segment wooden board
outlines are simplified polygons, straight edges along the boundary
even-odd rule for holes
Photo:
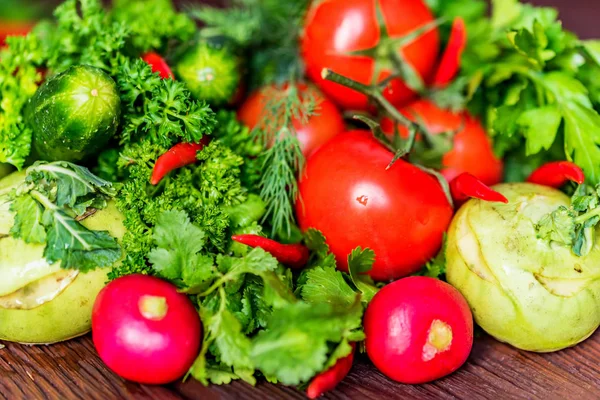
[[[504,399],[587,400],[600,399],[600,330],[587,341],[573,348],[550,354],[539,354],[520,351],[485,336],[477,339],[472,353],[466,365],[449,377],[430,384],[411,386],[392,382],[376,370],[365,356],[359,357],[348,377],[335,390],[324,397],[328,399]],[[304,394],[293,388],[260,382],[255,388],[239,381],[227,386],[204,387],[194,380],[162,387],[145,386],[127,382],[119,378],[106,368],[96,354],[90,336],[51,346],[34,347],[5,343],[6,347],[0,350],[0,399],[14,400],[21,399],[155,399],[167,400],[176,399],[242,399],[246,400],[287,399],[304,399]]]

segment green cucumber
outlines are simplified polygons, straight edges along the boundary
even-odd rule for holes
[[[177,78],[184,82],[194,97],[198,100],[203,100],[212,105],[224,105],[233,103],[240,92],[241,76],[240,59],[234,51],[233,46],[224,39],[218,38],[201,38],[185,44],[179,49],[174,66],[174,73]]]
[[[90,155],[98,153],[116,133],[120,115],[120,99],[116,84],[112,78],[98,68],[83,65],[72,67],[48,80],[40,86],[28,104],[25,117],[33,132],[33,144],[39,158],[50,161],[79,161]]]

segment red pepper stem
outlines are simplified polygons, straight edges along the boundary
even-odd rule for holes
[[[527,180],[528,182],[555,188],[560,188],[569,181],[572,181],[578,184],[583,184],[585,180],[584,174],[581,168],[572,162],[566,161],[557,161],[544,164],[532,173]]]
[[[329,369],[317,375],[310,383],[306,391],[307,395],[310,399],[315,399],[322,395],[326,392],[334,389],[347,375],[352,367],[356,344],[351,342],[352,350],[348,356],[338,359],[334,365]]]
[[[261,248],[272,255],[274,257],[281,263],[291,268],[302,268],[307,264],[310,254],[309,250],[306,246],[299,244],[282,244],[278,242],[258,235],[248,234],[241,234],[239,235],[233,235],[231,239],[237,242],[254,248],[257,247]]]
[[[453,200],[457,206],[463,203],[470,198],[475,198],[490,202],[496,202],[509,203],[505,196],[487,186],[474,176],[468,173],[462,173],[450,182],[450,189]]]
[[[447,46],[441,59],[436,73],[432,82],[432,86],[436,88],[442,88],[448,85],[458,73],[460,68],[462,54],[467,44],[467,34],[464,20],[460,17],[456,17],[453,22],[449,39]]]
[[[200,143],[179,143],[175,145],[165,153],[159,157],[155,164],[151,177],[150,183],[153,185],[157,185],[168,173],[176,169],[195,163],[197,160],[197,153],[202,150],[207,143],[209,138],[205,136]]]

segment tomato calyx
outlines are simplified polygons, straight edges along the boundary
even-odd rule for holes
[[[351,88],[367,96],[372,99],[397,122],[405,126],[408,131],[408,135],[405,139],[397,135],[391,140],[384,134],[379,124],[368,117],[363,115],[354,115],[353,118],[361,121],[369,126],[375,138],[385,147],[395,154],[386,169],[390,169],[397,160],[407,158],[413,149],[418,134],[425,131],[425,127],[421,124],[412,121],[400,113],[384,96],[380,85],[366,85],[339,74],[329,69],[323,69],[322,74],[322,78]],[[439,172],[417,163],[412,164],[436,178],[439,182],[451,206],[454,206],[448,182]]]
[[[340,54],[347,56],[355,56],[368,57],[374,59],[374,67],[371,79],[371,84],[378,87],[382,90],[386,88],[393,79],[401,79],[408,88],[417,93],[422,94],[426,89],[424,80],[406,58],[403,53],[403,48],[435,29],[445,22],[446,18],[440,18],[425,24],[401,36],[391,37],[388,31],[382,10],[379,1],[375,1],[375,6],[377,22],[379,27],[380,37],[376,45],[370,48],[345,52]],[[381,74],[388,71],[392,72],[390,76],[378,83]]]

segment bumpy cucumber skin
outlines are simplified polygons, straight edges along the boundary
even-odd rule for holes
[[[121,105],[117,87],[113,79],[98,68],[82,65],[72,67],[46,81],[37,91],[29,102],[26,112],[26,119],[33,131],[33,146],[39,158],[50,161],[79,161],[101,150],[115,134],[119,122]]]
[[[175,77],[184,82],[194,97],[198,100],[203,100],[212,105],[221,105],[230,104],[234,101],[241,82],[241,66],[240,60],[233,50],[231,45],[221,40],[207,40],[201,39],[188,44],[182,49],[174,67]]]

